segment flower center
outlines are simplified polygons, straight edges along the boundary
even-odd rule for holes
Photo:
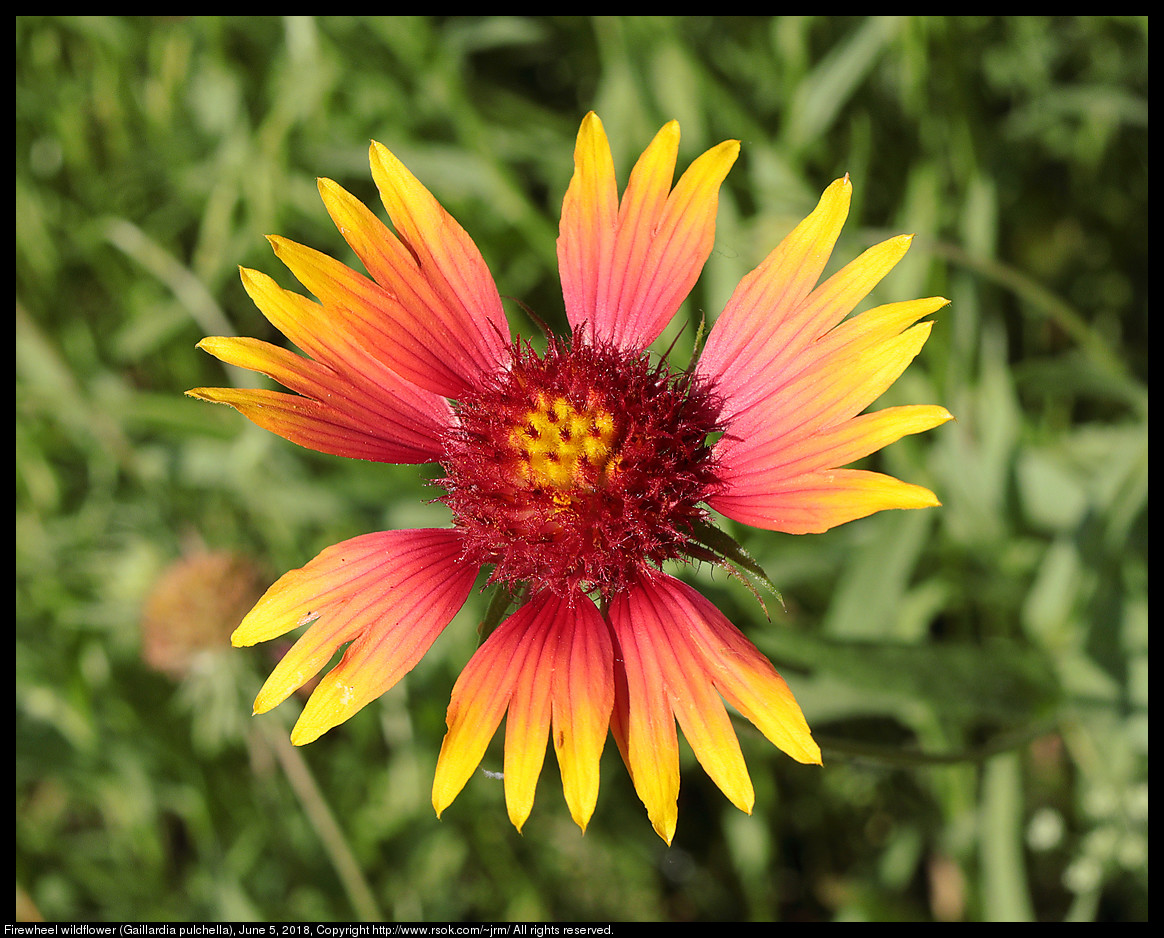
[[[673,373],[663,363],[653,364],[646,353],[581,343],[569,347],[552,340],[544,356],[517,344],[509,366],[456,403],[457,425],[445,443],[444,501],[452,511],[469,560],[494,566],[493,578],[513,586],[525,582],[563,594],[579,589],[611,596],[643,569],[683,555],[694,526],[706,516],[700,504],[718,485],[707,437],[715,430],[718,405],[709,392],[686,373]]]
[[[616,462],[612,449],[616,444],[614,416],[599,406],[576,408],[564,397],[549,398],[540,393],[533,409],[529,410],[522,423],[514,427],[510,435],[510,443],[519,455],[518,475],[528,486],[555,489],[554,499],[563,506],[572,503],[574,492],[592,491]]]

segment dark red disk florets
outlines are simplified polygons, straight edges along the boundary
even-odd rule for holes
[[[708,436],[717,430],[718,404],[709,390],[685,372],[672,372],[664,362],[652,362],[648,354],[581,342],[569,346],[552,339],[543,356],[526,345],[514,345],[511,365],[456,402],[457,425],[446,440],[443,485],[469,560],[494,566],[493,578],[513,586],[525,582],[563,594],[579,589],[610,596],[629,583],[640,570],[683,555],[695,525],[706,516],[700,505],[718,486]]]

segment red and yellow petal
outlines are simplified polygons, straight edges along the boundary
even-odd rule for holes
[[[394,463],[419,463],[437,460],[441,452],[441,424],[449,421],[448,403],[432,394],[427,401],[405,387],[394,397],[384,388],[371,392],[365,387],[358,387],[323,364],[257,339],[212,337],[203,340],[198,346],[228,364],[263,373],[297,393],[289,394],[262,389],[248,390],[201,388],[186,392],[197,399],[231,405],[257,424],[307,448],[342,456]]]
[[[371,436],[335,411],[317,402],[297,395],[263,389],[241,390],[218,388],[196,388],[186,392],[189,396],[209,402],[225,404],[234,408],[257,425],[297,444],[316,451],[350,458],[393,463],[425,461],[411,458],[411,454],[401,451],[394,443]]]
[[[513,653],[510,695],[506,715],[503,767],[506,806],[511,821],[519,832],[532,810],[538,780],[544,763],[552,718],[552,686],[557,639],[552,623],[541,621],[536,609],[529,615],[529,628]]]
[[[756,526],[791,533],[815,532],[889,508],[932,507],[938,500],[927,490],[872,473],[842,472],[837,468],[874,452],[905,435],[928,430],[952,418],[943,406],[901,407],[859,416],[860,412],[892,384],[925,343],[931,325],[925,322],[889,339],[868,331],[857,340],[829,342],[841,328],[821,340],[820,358],[781,388],[769,401],[731,422],[715,448],[721,489],[707,500],[711,507],[733,519]]]
[[[739,445],[723,451],[721,471],[730,484],[731,495],[760,495],[771,490],[782,481],[812,472],[826,470],[846,465],[880,450],[904,436],[924,432],[953,418],[947,409],[938,405],[902,405],[868,413],[843,421],[837,425],[800,435],[759,441],[753,446],[751,438],[743,437]]]
[[[315,675],[344,644],[349,645],[342,659],[317,685],[292,732],[292,741],[298,745],[307,743],[347,719],[393,686],[417,663],[465,601],[478,570],[460,560],[461,540],[454,530],[427,529],[384,532],[357,537],[328,548],[302,568],[287,573],[272,586],[231,636],[234,646],[246,646],[273,639],[305,623],[311,626],[274,668],[255,700],[255,713],[271,710]]]
[[[591,112],[582,122],[575,149],[575,172],[563,204],[558,253],[567,316],[574,329],[629,350],[645,348],[662,332],[694,285],[713,246],[719,188],[739,153],[738,141],[726,141],[696,159],[672,189],[679,137],[678,123],[672,122],[663,127],[635,165],[620,205],[612,160],[602,122]]]
[[[592,111],[584,119],[577,137],[574,152],[575,172],[564,199],[557,248],[560,276],[568,319],[575,331],[588,322],[594,331],[600,307],[605,310],[607,286],[618,227],[619,197],[612,154],[600,120]]]
[[[931,428],[951,418],[945,408],[933,407],[922,411],[890,409],[881,419],[870,416],[850,427],[859,414],[895,381],[921,349],[933,324],[926,322],[890,339],[849,344],[823,357],[787,383],[772,400],[727,423],[727,431],[715,447],[720,479],[729,494],[755,491],[758,478],[777,479],[808,469],[828,469],[845,463],[830,461],[837,439],[848,440],[856,452],[876,438],[886,438],[888,443],[906,434]],[[860,454],[866,455],[881,447],[872,446]],[[843,446],[837,452],[838,458],[848,454]],[[743,476],[751,476],[754,482],[745,483]],[[930,417],[937,421],[922,426]],[[901,432],[892,435],[899,424]]]
[[[794,534],[821,533],[839,525],[888,509],[919,509],[939,506],[940,502],[931,490],[877,472],[851,469],[831,469],[808,473],[782,481],[761,494],[726,494],[710,497],[707,503],[717,511],[732,519],[758,528]]]
[[[480,373],[469,352],[452,340],[452,335],[436,321],[425,321],[401,304],[396,293],[323,253],[284,238],[271,236],[269,240],[279,258],[305,287],[315,295],[333,316],[336,326],[349,332],[356,342],[398,375],[419,387],[446,397],[455,397]],[[447,357],[438,354],[441,337],[450,339]]]
[[[499,626],[469,662],[454,686],[447,717],[448,732],[442,745],[433,786],[433,806],[439,816],[458,795],[479,764],[494,733],[507,711],[504,768],[506,803],[511,821],[520,831],[531,810],[551,728],[568,806],[576,822],[584,831],[597,800],[600,758],[613,704],[613,686],[610,642],[607,630],[593,604],[582,595],[559,597],[547,592],[530,601]]]
[[[763,376],[768,356],[778,354],[788,336],[799,324],[790,320],[794,311],[799,309],[817,285],[848,215],[852,188],[846,176],[826,188],[815,210],[788,235],[757,268],[743,278],[714,324],[696,366],[697,374],[726,388],[740,403],[733,401],[728,417],[747,405],[749,381]]]
[[[435,440],[451,423],[450,407],[443,397],[403,379],[386,364],[379,352],[383,345],[374,334],[360,328],[354,314],[340,308],[327,308],[301,295],[279,287],[272,278],[260,272],[241,268],[243,286],[258,308],[277,329],[309,356],[336,373],[349,387],[345,394],[394,425],[410,428],[413,432]]]
[[[811,432],[858,413],[892,384],[923,346],[933,325],[916,321],[947,304],[947,300],[937,297],[885,305],[869,310],[828,331],[787,361],[784,371],[773,377],[765,397],[723,415],[736,431],[732,436],[743,437],[760,431],[768,436]]]
[[[754,329],[744,330],[731,338],[732,345],[738,345],[738,354],[726,361],[716,354],[706,364],[702,355],[696,371],[714,382],[725,403],[724,417],[729,419],[756,405],[763,405],[779,393],[781,385],[815,359],[812,353],[813,345],[849,314],[904,255],[909,245],[909,237],[899,237],[884,242],[869,249],[810,293],[804,300],[793,306],[758,309]],[[731,331],[721,315],[708,338],[709,348],[716,330]]]
[[[412,240],[404,243],[360,201],[329,179],[320,179],[318,189],[332,219],[377,284],[393,296],[397,328],[408,343],[409,355],[422,361],[412,367],[427,371],[437,384],[423,385],[448,396],[460,396],[455,382],[470,383],[480,375],[492,372],[505,359],[508,330],[497,289],[474,245],[429,195],[433,210],[425,215],[425,226],[409,228]],[[473,282],[448,285],[448,274],[460,275],[462,267],[475,272]],[[372,160],[374,167],[392,156],[381,157],[379,145],[373,145]],[[450,237],[450,243],[435,245],[441,257],[434,257],[431,241]],[[411,182],[428,196],[415,179]],[[455,256],[459,250],[467,253],[465,257]],[[449,234],[450,225],[460,236]]]
[[[511,669],[514,655],[521,653],[526,631],[526,618],[520,610],[495,630],[462,670],[454,686],[446,718],[447,729],[437,762],[432,792],[432,803],[438,818],[458,795],[479,764],[507,709],[512,692]]]
[[[670,844],[675,829],[679,780],[676,719],[703,768],[734,805],[749,813],[754,801],[753,789],[736,736],[721,696],[748,718],[776,745],[800,762],[820,763],[820,754],[800,709],[787,686],[767,660],[700,593],[663,573],[648,573],[638,586],[614,599],[608,614],[622,664],[612,727],[638,793],[657,832]]]
[[[889,340],[863,343],[822,356],[781,387],[780,392],[739,418],[726,422],[731,439],[723,451],[745,445],[762,446],[769,440],[802,437],[834,426],[857,415],[889,388],[918,353],[928,338],[933,323],[925,322]],[[748,445],[740,440],[761,433],[761,438]]]
[[[424,324],[435,332],[445,328],[461,345],[460,353],[476,367],[476,374],[488,373],[508,358],[509,330],[497,287],[479,250],[465,231],[420,182],[386,147],[374,141],[370,147],[371,171],[390,219],[424,283],[440,301],[438,322]],[[362,256],[380,256],[376,241],[381,231],[374,226],[359,231],[359,237],[348,239],[354,248],[361,244]],[[390,266],[393,271],[400,269],[398,253]],[[426,311],[416,311],[418,319],[425,320]],[[392,290],[392,282],[383,284]]]
[[[595,607],[588,601],[579,601],[565,609],[566,623],[559,631],[552,685],[553,709],[552,729],[554,746],[562,781],[565,800],[574,820],[584,832],[596,806],[600,781],[599,764],[607,735],[614,700],[613,653],[609,632]]]
[[[708,599],[687,584],[658,573],[647,582],[645,588],[659,609],[670,609],[670,621],[697,653],[709,678],[725,700],[758,728],[772,744],[802,764],[821,764],[821,754],[801,709],[787,684],[768,660]]]
[[[910,433],[922,432],[952,418],[945,408],[930,406],[897,408],[859,417],[902,373],[927,339],[933,324],[917,321],[949,302],[939,297],[888,304],[843,321],[907,252],[911,238],[903,235],[875,245],[819,286],[814,285],[830,255],[848,210],[851,189],[846,178],[829,186],[816,209],[766,260],[742,281],[714,327],[695,370],[722,397],[725,431],[715,448],[720,488],[707,503],[730,518],[760,527],[794,533],[814,532],[885,509],[932,506],[938,501],[928,490],[873,473],[838,469]]]
[[[649,820],[660,837],[670,844],[677,824],[680,777],[678,741],[667,676],[654,649],[656,638],[643,626],[638,628],[624,594],[612,603],[607,615],[617,644],[615,681],[616,692],[611,728],[636,791],[647,810]]]

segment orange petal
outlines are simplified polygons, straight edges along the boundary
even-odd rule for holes
[[[780,386],[788,374],[798,372],[800,359],[808,354],[814,343],[847,316],[906,253],[909,237],[899,237],[882,243],[869,249],[814,290],[800,306],[789,312],[775,333],[766,340],[759,336],[720,378],[718,389],[727,402],[724,415],[739,414],[758,402],[765,402],[778,395]]]
[[[911,236],[899,236],[872,247],[806,296],[801,295],[809,274],[815,276],[824,265],[805,261],[797,271],[797,289],[785,290],[773,280],[785,273],[781,263],[771,263],[772,257],[743,280],[713,328],[695,371],[715,384],[724,401],[723,417],[731,418],[778,394],[781,385],[807,365],[799,361],[817,340],[844,319],[908,251]],[[791,241],[789,256],[817,260],[830,255],[843,217],[838,211],[842,204],[847,212],[848,195],[847,180],[842,188],[836,182],[825,194],[817,210],[789,236],[776,253]]]
[[[876,474],[852,475],[836,472],[837,467],[874,452],[905,435],[930,429],[952,418],[947,409],[933,405],[893,408],[858,417],[857,413],[889,387],[918,352],[929,333],[931,323],[922,323],[887,341],[870,331],[852,331],[862,339],[832,343],[833,350],[782,388],[781,393],[728,423],[727,431],[715,447],[721,488],[707,503],[735,520],[790,533],[814,532],[888,508],[929,507],[938,503],[928,490],[896,484]],[[825,347],[841,328],[820,341]]]
[[[611,725],[635,789],[647,810],[648,817],[659,836],[670,845],[677,825],[677,803],[680,780],[678,744],[675,722],[662,662],[658,658],[651,636],[630,615],[624,594],[615,598],[607,614],[616,640],[616,693]]]
[[[215,388],[196,388],[186,392],[188,396],[209,402],[228,404],[259,426],[297,444],[316,451],[344,457],[391,463],[427,462],[433,458],[431,454],[401,448],[396,441],[377,438],[336,410],[304,397],[265,389],[242,390]]]
[[[552,714],[552,689],[557,639],[553,619],[543,615],[547,610],[544,602],[535,601],[524,621],[524,633],[511,654],[507,666],[511,688],[506,720],[503,769],[506,806],[511,821],[519,832],[532,810],[537,784],[545,759]]]
[[[257,339],[210,337],[197,346],[229,364],[266,374],[303,397],[263,390],[197,389],[186,392],[192,397],[231,405],[261,426],[299,444],[337,455],[396,463],[419,463],[437,460],[442,452],[440,416],[448,420],[448,403],[434,395],[428,402],[405,390],[399,397],[390,396],[386,390],[357,386],[324,365]]]
[[[777,439],[770,442],[744,437],[739,446],[717,453],[724,479],[729,484],[722,494],[740,495],[770,492],[780,481],[815,471],[837,468],[876,452],[906,435],[924,432],[952,419],[952,415],[943,407],[936,405],[904,405],[857,416],[830,428],[807,434],[801,439]]]
[[[515,621],[520,610],[495,630],[469,661],[455,682],[446,718],[447,731],[442,743],[433,782],[432,803],[438,818],[459,794],[479,764],[508,707],[512,692],[507,669],[516,654],[520,653],[525,630]]]
[[[293,743],[308,743],[385,692],[415,665],[465,601],[478,569],[460,561],[461,543],[456,531],[431,529],[384,532],[357,537],[326,549],[304,567],[285,574],[267,592],[232,635],[232,643],[241,647],[277,637],[308,622],[311,626],[272,671],[255,701],[255,713],[269,711],[317,673],[343,644],[352,643],[341,661],[316,688],[292,734]]]
[[[665,622],[668,615],[672,629],[682,635],[700,659],[705,673],[719,693],[775,745],[798,762],[820,765],[821,755],[802,712],[786,683],[767,659],[711,602],[690,586],[660,572],[645,582],[644,587]]]
[[[444,374],[453,362],[461,380],[470,383],[480,374],[492,372],[504,358],[507,328],[497,291],[476,249],[461,230],[461,247],[473,254],[462,262],[470,267],[478,263],[485,282],[473,290],[466,302],[476,302],[479,291],[491,312],[485,314],[485,307],[469,306],[442,278],[443,272],[430,254],[417,254],[425,245],[406,245],[365,206],[332,180],[322,179],[318,183],[321,196],[336,225],[378,285],[385,289],[397,301],[392,311],[399,321],[395,324],[407,340],[411,354],[419,358],[428,358],[427,369],[432,375]],[[426,230],[414,233],[417,238],[441,237],[443,228],[436,231]],[[456,226],[428,195],[437,214]],[[439,262],[456,265],[457,259],[444,254]],[[442,384],[441,393],[457,397],[453,389]],[[378,164],[380,157],[374,146],[372,156],[374,166]]]
[[[609,641],[606,628],[590,600],[580,595],[561,598],[547,592],[530,601],[502,623],[472,658],[455,684],[448,712],[448,730],[441,751],[433,786],[433,803],[438,815],[454,800],[477,767],[507,708],[504,766],[506,801],[511,820],[519,831],[530,813],[552,723],[568,806],[577,823],[585,830],[597,797],[599,762],[613,699]]]
[[[846,178],[829,187],[816,210],[740,285],[713,330],[695,370],[722,395],[725,432],[716,445],[717,473],[724,486],[707,503],[729,517],[762,527],[789,532],[816,531],[890,507],[901,508],[937,504],[932,492],[872,473],[838,472],[837,467],[869,454],[908,433],[922,432],[951,418],[943,407],[890,409],[877,416],[857,417],[898,378],[928,338],[932,323],[915,323],[948,302],[936,297],[884,305],[841,322],[908,251],[910,236],[895,237],[872,247],[818,287],[810,288],[831,252],[848,209],[850,189]]]
[[[575,173],[564,201],[558,244],[559,264],[568,319],[576,331],[585,325],[591,337],[608,340],[626,349],[643,349],[662,332],[692,288],[712,248],[719,188],[738,155],[738,141],[726,141],[696,159],[672,190],[679,135],[678,123],[672,122],[662,128],[636,164],[616,216],[617,190],[609,147],[600,119],[589,113],[581,126],[575,150]]]
[[[561,775],[565,799],[574,820],[584,832],[595,808],[599,790],[600,760],[608,730],[614,697],[613,654],[609,631],[594,605],[587,600],[579,600],[559,610],[560,622],[553,675],[553,741]]]
[[[827,356],[783,387],[782,393],[749,411],[744,417],[727,422],[725,435],[716,445],[718,473],[727,494],[736,494],[743,474],[789,476],[782,466],[830,447],[833,432],[852,420],[869,404],[887,390],[918,353],[929,334],[932,323],[923,323],[888,341],[878,342],[866,347],[847,347],[838,354]],[[836,468],[837,463],[827,464],[822,460],[810,468]]]
[[[490,372],[507,359],[509,335],[508,327],[497,287],[477,247],[465,231],[403,164],[384,146],[374,141],[369,148],[372,174],[390,218],[423,283],[439,301],[437,322],[426,321],[431,311],[425,309],[409,310],[434,334],[445,330],[459,342],[458,356],[472,363],[479,372]],[[383,232],[378,226],[354,227],[348,242],[373,265],[369,268],[378,279],[382,268],[385,276],[405,273],[400,252],[389,253],[376,243]],[[383,283],[392,290],[396,281]],[[445,353],[438,345],[436,354]]]
[[[783,370],[772,373],[762,396],[752,398],[746,405],[738,395],[724,416],[743,436],[778,423],[781,434],[808,425],[815,416],[847,398],[852,399],[847,407],[849,417],[859,412],[890,385],[921,348],[932,327],[929,323],[918,324],[912,332],[907,328],[949,302],[939,296],[878,306],[841,323],[784,360]],[[872,375],[881,370],[889,376],[887,384],[871,380]],[[837,412],[826,419],[833,424],[841,418]],[[802,409],[812,401],[809,411]]]
[[[593,335],[608,320],[613,329],[602,338],[611,339],[621,346],[635,347],[633,323],[638,317],[636,294],[651,271],[648,260],[673,182],[679,142],[679,124],[671,121],[660,130],[634,166],[620,203],[617,228],[603,302],[591,323]]]
[[[609,619],[617,642],[618,692],[612,726],[634,783],[658,834],[670,844],[675,826],[679,780],[674,724],[676,717],[700,763],[733,804],[750,813],[754,792],[734,731],[720,695],[756,725],[771,741],[798,761],[819,763],[821,757],[800,709],[787,686],[767,660],[710,602],[689,586],[665,574],[652,572],[610,604]]]
[[[568,319],[575,330],[588,322],[594,326],[600,306],[605,308],[609,268],[618,227],[619,199],[612,154],[600,119],[592,111],[585,116],[578,133],[574,153],[575,171],[564,199],[557,246],[560,275]]]
[[[438,322],[420,322],[399,301],[396,294],[327,255],[287,239],[271,235],[269,239],[277,255],[303,285],[317,297],[358,344],[400,376],[418,386],[446,397],[457,397],[480,370],[467,353]],[[448,356],[444,359],[433,354],[445,339],[449,340]]]
[[[669,581],[652,576],[627,594],[625,600],[612,603],[610,616],[625,657],[626,647],[621,645],[621,638],[629,627],[635,633],[634,648],[655,660],[673,710],[684,735],[705,771],[735,805],[750,814],[754,801],[754,792],[733,727],[707,667],[702,650],[690,641],[687,610],[674,601],[668,591]]]
[[[706,502],[717,511],[734,520],[760,528],[794,534],[821,533],[833,527],[888,509],[914,509],[940,506],[940,502],[930,490],[876,472],[848,469],[833,469],[808,473],[784,480],[764,493],[714,495]]]
[[[272,278],[257,271],[240,268],[242,282],[252,300],[274,326],[308,355],[341,376],[351,387],[345,393],[361,401],[370,409],[427,435],[437,436],[449,425],[450,408],[444,398],[403,379],[376,355],[381,344],[361,326],[355,315],[339,307],[327,308],[296,293],[279,287]]]

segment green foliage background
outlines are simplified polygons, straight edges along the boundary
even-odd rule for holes
[[[1144,920],[1147,916],[1147,17],[567,17],[16,18],[16,918],[114,920],[562,920]],[[724,138],[741,138],[744,151],[723,192],[716,251],[686,309],[691,322],[719,311],[734,284],[803,216],[830,180],[850,172],[856,199],[833,266],[892,232],[917,232],[911,255],[877,290],[876,301],[948,295],[927,348],[882,403],[943,402],[958,422],[893,445],[875,464],[939,493],[941,510],[885,513],[815,537],[733,530],[784,593],[765,613],[744,588],[702,569],[685,573],[718,602],[788,677],[826,752],[823,770],[798,766],[740,726],[758,797],[751,818],[732,809],[686,753],[678,835],[669,850],[654,834],[610,745],[598,810],[584,838],[567,816],[551,757],[523,836],[508,825],[499,782],[479,774],[438,823],[428,798],[451,682],[472,651],[486,598],[476,594],[419,668],[381,701],[303,751],[284,742],[299,701],[252,721],[248,703],[272,661],[265,650],[210,647],[165,675],[143,661],[143,622],[171,642],[226,615],[239,581],[210,566],[177,587],[163,575],[178,558],[231,550],[262,586],[336,541],[375,529],[446,523],[416,468],[359,464],[304,451],[182,391],[241,379],[193,347],[204,334],[273,336],[238,284],[239,263],[292,282],[262,238],[278,232],[352,261],[317,197],[315,176],[327,175],[376,205],[365,156],[369,137],[395,150],[475,237],[503,291],[560,325],[554,241],[577,125],[590,108],[604,118],[622,175],[660,125],[675,116],[683,125],[683,163]],[[532,331],[517,303],[508,303],[516,327]]]

